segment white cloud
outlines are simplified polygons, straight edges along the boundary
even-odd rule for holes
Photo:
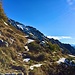
[[[75,10],[75,0],[66,0],[68,5],[69,5],[71,10]]]
[[[56,40],[67,39],[72,39],[72,37],[68,36],[46,36],[49,38],[58,39]]]
[[[69,5],[73,5],[74,1],[75,0],[67,0],[67,2]]]
[[[69,6],[71,10],[75,10],[75,0],[66,0],[66,1]]]

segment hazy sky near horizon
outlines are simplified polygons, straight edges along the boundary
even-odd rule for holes
[[[5,12],[8,17],[20,22],[26,25],[28,25],[32,26],[36,28],[46,35],[47,36],[52,37],[56,39],[58,39],[62,42],[67,43],[75,44],[75,0],[3,0],[3,7],[5,11]]]

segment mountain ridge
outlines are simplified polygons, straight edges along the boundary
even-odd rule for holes
[[[26,34],[31,38],[37,40],[41,41],[39,42],[44,41],[49,41],[53,44],[56,44],[65,51],[66,50],[69,52],[67,53],[74,54],[75,54],[75,50],[70,44],[66,44],[62,43],[58,40],[54,40],[54,39],[47,38],[47,36],[46,36],[38,30],[35,28],[31,26],[27,26],[15,21],[11,19],[10,19],[7,21],[18,29],[25,33]]]

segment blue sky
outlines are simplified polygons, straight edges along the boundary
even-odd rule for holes
[[[67,43],[75,44],[75,0],[3,0],[3,7],[5,11],[5,12],[8,17],[20,22],[26,25],[28,25],[32,26],[36,28],[46,35],[47,36],[52,37],[56,39],[58,39],[62,42]]]

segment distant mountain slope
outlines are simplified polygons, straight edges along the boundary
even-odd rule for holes
[[[65,53],[65,50],[69,52],[70,54],[74,54],[75,56],[75,49],[69,44],[65,44],[60,42],[60,41],[52,39],[48,39],[50,40],[52,44],[58,44],[60,48],[62,48]]]
[[[47,41],[48,42],[49,41],[53,44],[57,44],[58,46],[64,50],[64,52],[70,53],[71,54],[75,54],[75,49],[69,44],[65,44],[60,42],[60,41],[52,39],[47,38],[45,35],[35,28],[30,26],[26,26],[22,24],[11,19],[8,20],[8,21],[11,25],[15,26],[15,27],[23,32],[29,36],[30,38],[41,41]]]

